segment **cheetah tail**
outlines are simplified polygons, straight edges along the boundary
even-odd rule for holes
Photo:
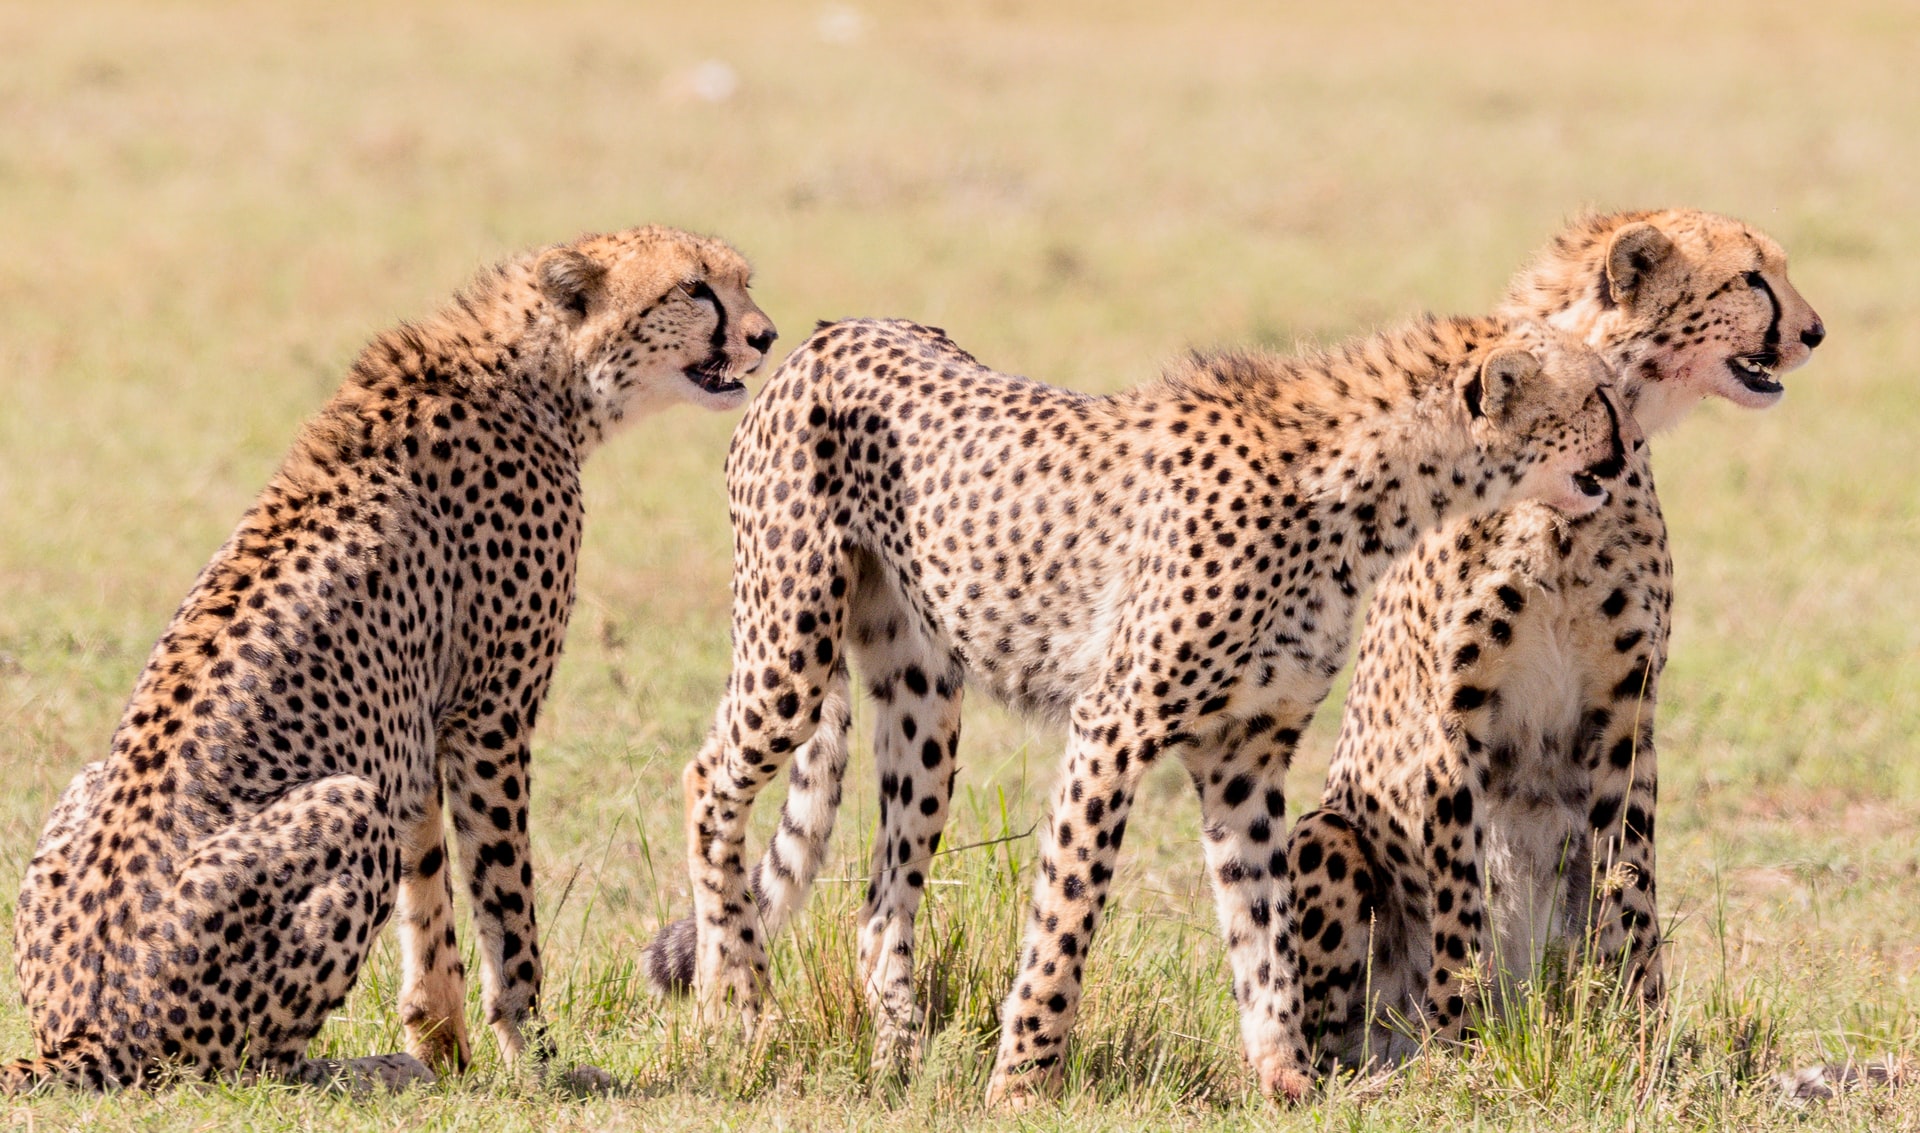
[[[671,997],[686,996],[691,990],[695,970],[697,942],[695,921],[690,917],[675,920],[662,927],[651,942],[644,947],[641,958],[643,972],[649,984],[657,994]],[[750,873],[750,888],[757,906],[764,910],[765,900],[759,884],[761,866],[755,865]]]
[[[0,1096],[14,1096],[29,1093],[49,1083],[95,1092],[104,1091],[109,1082],[97,1050],[70,1043],[66,1049],[53,1056],[17,1060],[0,1068]]]

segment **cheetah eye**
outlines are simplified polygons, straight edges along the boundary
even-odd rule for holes
[[[1758,290],[1765,289],[1767,285],[1761,272],[1759,271],[1747,271],[1744,276],[1745,281],[1750,288]]]
[[[705,280],[696,280],[689,283],[681,284],[679,288],[682,294],[692,301],[704,301],[718,306],[717,297]]]

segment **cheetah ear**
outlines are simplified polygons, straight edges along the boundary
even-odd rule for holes
[[[1542,366],[1531,352],[1519,347],[1508,347],[1492,351],[1475,374],[1461,385],[1461,393],[1470,417],[1501,421],[1507,418],[1517,403],[1522,385],[1539,374]]]
[[[573,248],[559,248],[548,253],[540,259],[536,268],[536,277],[541,291],[547,300],[569,320],[577,322],[586,316],[591,301],[599,295],[607,273],[606,267]]]
[[[1606,264],[1606,275],[1611,298],[1616,304],[1631,305],[1647,280],[1675,251],[1672,241],[1657,228],[1647,223],[1641,222],[1627,225],[1615,232],[1609,243]]]

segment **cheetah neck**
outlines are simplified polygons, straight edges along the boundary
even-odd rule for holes
[[[1398,557],[1409,552],[1422,536],[1454,519],[1490,512],[1501,505],[1520,476],[1516,468],[1492,458],[1472,444],[1463,427],[1436,427],[1430,415],[1410,412],[1374,422],[1359,432],[1361,441],[1299,470],[1293,519],[1306,527],[1310,541],[1316,534],[1328,554],[1337,560],[1334,569],[1364,589]]]
[[[1701,400],[1689,383],[1673,380],[1685,363],[1677,348],[1658,332],[1665,319],[1638,320],[1615,302],[1609,290],[1605,266],[1608,239],[1620,226],[1657,217],[1658,213],[1643,211],[1584,218],[1566,232],[1535,262],[1516,275],[1496,312],[1502,318],[1544,324],[1577,340],[1600,355],[1614,375],[1613,385],[1642,432],[1649,436],[1665,431],[1683,419]]]
[[[538,299],[528,264],[512,263],[485,273],[433,316],[381,333],[361,352],[340,395],[345,399],[384,407],[400,396],[496,403],[503,399],[520,403],[530,424],[581,456],[597,445],[614,423],[606,409],[578,390],[558,327]]]
[[[1642,432],[1651,436],[1674,426],[1699,403],[1699,395],[1690,391],[1690,384],[1669,380],[1678,361],[1675,352],[1632,327],[1618,307],[1605,307],[1591,294],[1582,294],[1557,309],[1512,310],[1513,317],[1533,320],[1568,335],[1598,353],[1612,373],[1622,403]]]
[[[1260,359],[1235,359],[1234,367],[1209,363],[1225,379],[1214,387],[1257,418],[1268,465],[1289,487],[1279,498],[1279,517],[1307,533],[1307,555],[1329,555],[1331,572],[1363,589],[1426,533],[1451,519],[1493,511],[1505,501],[1525,471],[1520,462],[1478,445],[1454,380],[1479,347],[1500,337],[1506,325],[1491,319],[1448,319],[1420,323],[1308,359],[1260,365]]]

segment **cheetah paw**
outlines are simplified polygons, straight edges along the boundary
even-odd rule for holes
[[[762,1021],[762,990],[766,977],[756,974],[750,966],[728,965],[725,969],[696,984],[697,1004],[696,1016],[701,1025],[709,1027],[723,1027],[736,1023],[747,1038],[753,1037]]]
[[[1312,1092],[1313,1084],[1309,1075],[1288,1066],[1261,1074],[1261,1087],[1263,1094],[1283,1103],[1292,1104],[1301,1102]]]
[[[901,1078],[909,1077],[920,1062],[922,1056],[921,1035],[923,1030],[924,1012],[916,1006],[905,1012],[898,1020],[883,1010],[876,1028],[870,1066],[873,1074]]]
[[[1026,1067],[1017,1069],[996,1068],[990,1083],[986,1099],[987,1108],[1001,1113],[1016,1114],[1028,1112],[1058,1091],[1062,1077],[1057,1061],[1045,1068]]]
[[[471,1053],[468,1039],[457,1021],[443,1021],[431,1026],[409,1027],[407,1034],[407,1053],[437,1072],[463,1073],[471,1063]]]

